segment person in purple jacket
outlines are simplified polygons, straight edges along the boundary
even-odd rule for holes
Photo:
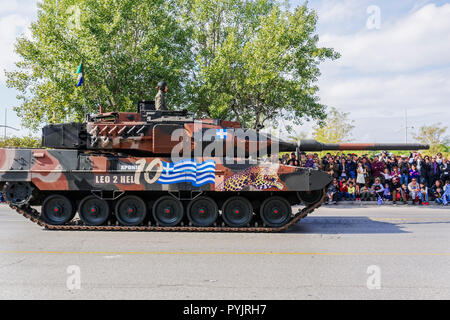
[[[307,157],[307,159],[304,165],[304,167],[309,168],[314,168],[315,166],[313,156],[312,154],[308,154]]]

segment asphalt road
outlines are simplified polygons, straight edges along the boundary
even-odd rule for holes
[[[393,299],[450,299],[450,208],[396,207],[321,207],[286,233],[271,234],[93,232],[46,231],[0,204],[0,299]]]

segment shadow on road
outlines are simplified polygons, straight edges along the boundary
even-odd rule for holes
[[[316,234],[381,234],[404,233],[410,233],[410,232],[402,230],[401,223],[392,222],[376,221],[370,219],[366,217],[329,217],[325,216],[323,217],[307,217],[292,227],[287,231],[289,233]]]

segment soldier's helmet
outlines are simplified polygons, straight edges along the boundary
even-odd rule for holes
[[[160,81],[157,86],[160,90],[164,90],[167,86],[167,83],[164,81]]]

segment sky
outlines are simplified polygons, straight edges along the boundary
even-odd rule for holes
[[[319,19],[317,29],[321,46],[332,47],[341,54],[341,58],[321,64],[321,76],[318,83],[320,89],[319,96],[323,104],[348,113],[355,126],[351,137],[353,141],[370,142],[406,142],[405,132],[408,127],[408,142],[414,141],[412,134],[422,126],[438,123],[450,126],[450,1],[404,0],[399,1],[351,0],[310,0],[307,5],[317,11]],[[20,34],[29,34],[28,27],[37,17],[37,0],[0,0],[0,74],[0,124],[4,124],[5,108],[7,109],[8,126],[18,127],[19,131],[7,130],[8,135],[24,135],[30,132],[21,126],[20,121],[11,108],[18,104],[15,90],[6,87],[4,70],[13,70],[17,57],[14,51],[14,40]],[[312,123],[306,123],[295,130],[311,134],[312,130]],[[290,5],[295,6],[305,1],[291,0]],[[4,130],[0,128],[0,135]]]

